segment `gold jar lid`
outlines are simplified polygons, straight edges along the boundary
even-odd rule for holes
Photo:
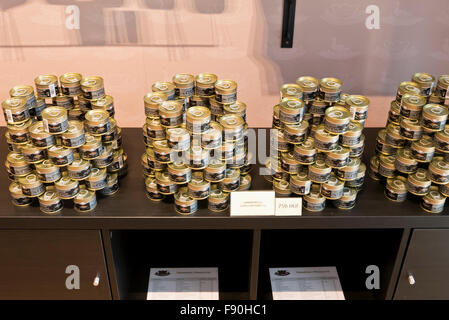
[[[177,101],[171,100],[170,100],[162,102],[159,106],[159,114],[162,116],[171,117],[178,116],[182,114],[183,108],[182,104]]]
[[[400,121],[400,126],[406,129],[416,131],[422,131],[422,128],[420,124],[419,120],[414,119],[402,118],[401,123]]]
[[[105,95],[105,96],[101,98],[96,100],[92,100],[91,104],[93,109],[100,109],[105,110],[112,105],[113,105],[114,101],[113,97],[109,95]]]
[[[368,109],[370,102],[370,101],[367,97],[360,95],[350,95],[346,98],[345,102],[348,107],[355,107],[361,109]]]
[[[25,98],[17,97],[10,97],[12,98],[8,98],[2,102],[2,108],[6,110],[10,110],[14,113],[17,110],[24,110],[28,108],[27,105],[27,100],[23,99]]]
[[[401,106],[414,110],[421,110],[426,103],[426,98],[418,93],[414,94],[411,94],[407,93],[402,96],[401,102]]]
[[[79,159],[76,159],[66,167],[70,171],[80,171],[88,169],[90,166],[90,161],[81,158],[77,158]]]
[[[21,185],[27,188],[33,188],[42,184],[38,177],[35,173],[31,173],[23,177],[20,177],[18,181],[19,181],[20,185]]]
[[[106,110],[98,109],[92,109],[94,110],[89,110],[85,115],[86,122],[90,125],[103,125],[109,122],[109,114]]]
[[[234,181],[240,178],[240,169],[236,168],[227,168],[225,171],[225,177],[223,181],[223,182],[227,183],[228,182]]]
[[[433,85],[435,81],[435,77],[427,73],[426,73],[418,72],[420,73],[415,73],[410,80],[416,83],[422,88],[431,88]]]
[[[439,140],[444,141],[449,143],[449,124],[447,125],[445,125],[444,129],[435,133],[435,138]]]
[[[102,144],[101,137],[99,136],[94,136],[89,134],[85,134],[85,144],[80,147],[83,151],[87,150],[91,150],[99,148]]]
[[[383,129],[379,130],[377,135],[376,140],[380,142],[385,143],[386,135],[386,129]]]
[[[294,156],[293,152],[289,151],[287,152],[283,152],[281,157],[282,161],[283,162],[287,163],[289,165],[296,165],[297,163],[294,157]]]
[[[161,123],[159,119],[146,118],[146,124],[149,129],[154,131],[163,130],[164,130],[163,125],[162,127]]]
[[[73,87],[81,85],[82,75],[78,73],[66,73],[62,75],[59,78],[60,83],[65,87]]]
[[[287,84],[283,84],[280,89],[281,95],[283,97],[294,97],[300,99],[302,98],[303,94],[302,90],[300,85],[296,84],[289,83]]]
[[[332,168],[328,166],[322,158],[318,158],[313,164],[309,165],[309,171],[311,171],[315,173],[324,174],[330,173],[332,170]]]
[[[379,155],[379,164],[390,169],[395,169],[395,163],[396,157],[392,155]]]
[[[186,118],[188,122],[202,123],[209,122],[210,120],[211,114],[210,110],[206,107],[200,106],[195,106],[189,108],[186,113]]]
[[[230,104],[224,105],[224,109],[225,113],[232,113],[240,115],[244,115],[246,112],[246,104],[240,101],[236,101],[236,102]]]
[[[47,159],[42,162],[38,164],[35,165],[35,166],[37,173],[42,174],[51,173],[55,171],[59,170],[58,167],[53,164],[50,160]]]
[[[433,158],[429,165],[429,171],[430,171],[443,175],[449,175],[449,163],[445,161],[443,157],[439,156],[435,156],[437,157],[433,157]]]
[[[43,204],[44,205],[51,205],[60,201],[60,199],[55,191],[55,190],[54,186],[49,186],[43,194],[38,197],[39,203]]]
[[[97,181],[105,179],[107,175],[107,171],[106,168],[92,168],[91,173],[87,179],[87,180],[91,182],[93,181]]]
[[[366,169],[366,165],[362,162],[361,162],[357,172],[357,179],[361,178],[365,176]],[[353,159],[359,159],[357,158],[350,158]]]
[[[162,185],[166,186],[167,185],[173,185],[174,183],[170,178],[169,173],[166,171],[159,172],[161,171],[155,173],[156,183]]]
[[[310,182],[310,178],[309,180],[307,171],[299,171],[298,173],[290,175],[290,182],[295,185],[303,185],[308,182]]]
[[[12,195],[16,195],[23,196],[23,194],[21,186],[18,181],[12,181],[10,185],[9,186],[9,191]]]
[[[348,128],[346,132],[341,135],[345,136],[356,137],[361,135],[362,133],[363,127],[361,123],[357,121],[353,120],[351,120],[348,125]],[[386,133],[385,130],[384,133]]]
[[[40,75],[34,79],[34,82],[37,87],[47,87],[52,84],[56,84],[57,86],[58,80],[57,76],[53,75]]]
[[[337,190],[342,189],[344,185],[344,181],[340,180],[336,177],[334,173],[331,173],[329,179],[325,182],[323,184],[324,187],[331,190]]]
[[[242,117],[238,115],[234,114],[228,114],[221,116],[219,119],[219,124],[225,129],[237,129],[244,126],[244,121]]]
[[[351,116],[350,112],[345,108],[343,107],[337,106],[335,107],[330,107],[326,109],[325,113],[326,121],[327,121],[338,124],[342,124],[349,123]]]
[[[441,75],[440,77],[439,75],[438,82],[438,86],[445,89],[449,88],[449,75]]]
[[[301,100],[294,97],[286,97],[280,102],[279,106],[280,111],[290,114],[298,114],[304,106],[304,102]]]
[[[219,94],[227,94],[235,92],[237,89],[237,84],[235,81],[231,80],[217,80],[215,83],[214,88],[215,86],[215,91]]]
[[[167,168],[169,173],[172,174],[180,175],[181,174],[185,174],[191,171],[191,169],[185,164],[180,161],[175,161],[175,162],[168,164]]]
[[[172,79],[172,81],[175,85],[176,87],[181,88],[188,88],[193,86],[194,84],[194,76],[190,74],[184,73],[178,73],[180,74],[175,74]]]
[[[26,85],[17,85],[19,86],[15,86],[9,91],[10,97],[16,97],[23,98],[27,99],[34,96],[34,90],[32,86]]]
[[[8,132],[18,134],[24,134],[28,132],[29,127],[33,124],[33,120],[32,119],[28,119],[28,120],[19,124],[9,124],[8,122],[7,126]]]
[[[195,85],[199,87],[213,87],[217,80],[218,79],[216,75],[211,73],[201,73],[195,76]]]
[[[166,95],[170,95],[167,93],[171,93],[175,89],[175,85],[173,83],[169,82],[157,81],[159,82],[155,82],[152,86],[152,91],[155,92],[162,92],[168,94]]]
[[[51,146],[48,150],[48,156],[51,157],[60,157],[65,156],[73,152],[72,149],[59,145],[53,145],[55,146]]]
[[[339,79],[331,77],[321,78],[319,83],[320,87],[320,91],[321,90],[329,92],[339,92],[341,89],[342,85],[342,81]]]
[[[84,77],[81,81],[81,84],[83,91],[92,91],[97,90],[103,87],[104,81],[102,77],[96,76],[86,76],[88,77]]]
[[[161,103],[165,101],[167,101],[168,98],[166,94],[162,92],[150,92],[152,93],[147,93],[144,97],[144,104],[148,106],[151,106],[155,108],[158,108]]]
[[[152,192],[157,191],[156,177],[148,176],[145,180],[145,185],[147,190]]]
[[[191,160],[207,159],[209,155],[209,154],[208,150],[204,149],[200,146],[196,145],[194,145],[188,150],[187,151],[187,158]]]
[[[174,197],[175,203],[181,205],[186,206],[190,206],[196,203],[197,200],[193,198],[189,195],[188,190],[186,187],[181,187],[174,195]]]
[[[403,81],[405,82],[401,82],[398,87],[398,92],[403,95],[409,93],[409,94],[420,95],[421,91],[418,84],[414,82],[410,81]]]
[[[67,111],[64,107],[51,106],[43,110],[41,115],[43,119],[44,119],[51,123],[56,122],[61,122],[67,119],[68,115],[67,116]]]
[[[216,159],[212,159],[209,163],[205,170],[209,172],[214,172],[212,173],[220,172],[224,171],[226,168],[226,164],[224,161]]]
[[[83,204],[87,204],[95,200],[96,198],[96,196],[95,191],[86,189],[87,188],[80,188],[80,190],[73,200],[75,202],[74,203],[82,205]]]
[[[396,139],[403,139],[401,135],[400,134],[400,127],[401,126],[390,123],[386,128],[386,133],[390,136]]]
[[[182,128],[170,128],[166,130],[167,134],[167,138],[169,141],[178,142],[187,140],[191,139],[190,138],[189,132],[186,129]]]
[[[370,164],[371,168],[378,168],[379,166],[379,156],[377,155],[375,155],[370,158]]]
[[[104,145],[102,153],[95,159],[98,160],[102,160],[106,159],[114,154],[113,153],[112,145]]]
[[[229,197],[229,193],[227,192],[225,192],[219,189],[212,189],[208,198],[208,201],[214,203],[221,203],[225,201],[228,201]]]
[[[402,176],[396,176],[392,178],[388,178],[386,184],[388,189],[393,191],[397,193],[405,193],[407,192],[406,183],[406,178]]]
[[[314,146],[314,139],[310,137],[308,137],[304,142],[297,144],[294,147],[294,151],[300,154],[309,154],[311,155],[316,154],[317,151],[316,150]]]
[[[445,203],[446,197],[442,195],[439,191],[439,188],[436,186],[431,186],[428,193],[423,197],[423,200],[434,205],[440,205]]]
[[[418,185],[423,187],[427,187],[431,185],[431,183],[430,179],[428,179],[426,170],[422,168],[418,168],[416,172],[408,175],[408,180],[410,180],[413,184]]]
[[[69,123],[69,125],[67,131],[66,131],[60,135],[64,138],[75,138],[79,136],[84,133],[84,127],[82,122],[80,121],[75,120],[71,120],[67,122]]]
[[[437,104],[426,104],[423,108],[422,113],[424,118],[430,119],[434,121],[443,121],[447,119],[448,115],[448,108],[444,106]]]
[[[170,153],[171,151],[171,149],[168,144],[167,140],[155,140],[153,143],[153,147],[155,152],[162,153]]]
[[[357,189],[348,187],[344,187],[343,189],[343,193],[340,199],[340,201],[353,201],[356,199],[357,195]]]
[[[274,180],[273,182],[273,186],[274,190],[278,193],[285,194],[290,194],[291,192],[290,185],[289,181],[281,179],[282,180]]]
[[[333,134],[326,131],[323,124],[320,124],[315,131],[314,138],[320,141],[336,143],[339,139],[339,135]]]
[[[277,105],[273,106],[273,115],[277,118],[279,118],[279,114],[280,106],[278,103]]]
[[[70,178],[69,176],[62,176],[59,180],[55,182],[55,187],[58,189],[65,190],[69,190],[75,188],[79,185],[79,182]]]
[[[298,124],[289,124],[284,127],[284,132],[286,132],[290,134],[303,134],[307,133],[309,127],[309,123],[306,121],[302,121]]]
[[[337,147],[327,153],[327,156],[334,159],[344,159],[348,158],[350,153],[350,149],[346,147],[340,146],[342,145],[337,145]]]
[[[402,148],[397,150],[396,158],[397,160],[407,164],[410,165],[417,165],[417,163],[418,163],[416,159],[414,159],[409,148]]]
[[[349,158],[348,162],[346,166],[338,169],[340,171],[347,172],[351,172],[358,171],[363,163],[362,164],[360,158]],[[366,167],[365,168],[366,170]]]
[[[413,141],[412,145],[412,149],[422,152],[431,153],[429,152],[434,152],[435,148],[432,137],[425,135],[423,135],[420,140],[414,141]]]
[[[206,190],[210,188],[210,182],[204,179],[203,174],[203,172],[199,171],[197,171],[193,173],[190,181],[188,184],[190,189],[198,191],[202,190]]]
[[[312,184],[311,190],[310,190],[309,194],[303,196],[304,200],[308,202],[315,203],[322,203],[326,200],[321,194],[320,189],[320,185],[316,184]]]
[[[22,153],[14,151],[12,151],[8,153],[7,157],[7,161],[10,165],[15,166],[26,166],[27,164],[23,155],[22,154]]]
[[[317,91],[319,82],[318,83],[318,79],[315,78],[310,76],[302,76],[298,78],[297,77],[296,84],[298,84],[299,85],[301,90],[308,93]]]

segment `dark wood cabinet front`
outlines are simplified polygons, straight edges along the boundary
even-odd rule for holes
[[[0,230],[0,299],[111,299],[110,290],[100,231],[96,230]]]
[[[394,299],[449,299],[449,280],[448,276],[449,268],[449,229],[415,229],[412,234],[398,283]]]

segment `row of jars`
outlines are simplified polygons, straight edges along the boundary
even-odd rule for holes
[[[351,209],[355,204],[357,193],[362,188],[366,167],[361,160],[364,148],[363,128],[368,113],[369,101],[366,97],[358,95],[349,95],[341,92],[342,81],[335,78],[324,78],[319,81],[315,78],[308,76],[303,76],[298,78],[295,84],[284,84],[281,88],[281,101],[273,108],[273,128],[270,143],[271,148],[270,159],[267,164],[270,175],[266,175],[267,180],[271,181],[277,196],[289,196],[293,194],[303,196],[303,206],[309,211],[322,211],[325,207],[326,199],[331,200],[338,209]],[[328,95],[330,88],[334,88],[333,95]]]
[[[217,80],[217,75],[204,73],[195,76],[187,74],[176,74],[173,78],[173,82],[156,82],[152,87],[152,92],[144,96],[146,121],[143,127],[143,133],[146,150],[142,157],[147,194],[150,199],[157,201],[173,196],[176,213],[187,215],[196,212],[199,200],[208,199],[208,208],[213,211],[222,211],[227,209],[229,204],[229,193],[236,190],[248,190],[252,184],[249,172],[251,168],[247,143],[246,104],[237,100],[237,84],[231,80]]]
[[[10,90],[11,98],[5,100],[2,104],[7,124],[6,138],[10,152],[5,163],[11,180],[10,192],[15,205],[28,205],[39,199],[41,210],[50,214],[62,210],[62,200],[73,199],[75,209],[82,211],[91,211],[96,205],[95,191],[101,190],[102,195],[110,195],[118,191],[118,178],[126,174],[126,157],[122,148],[121,128],[117,126],[116,121],[107,109],[98,108],[72,113],[78,106],[80,96],[99,99],[89,101],[95,102],[105,98],[103,80],[98,77],[83,78],[78,74],[66,74],[60,77],[60,87],[56,76],[40,76],[35,79],[37,90],[37,99],[32,87],[24,85],[16,86]],[[93,85],[93,80],[101,83],[101,90],[93,94],[84,89],[89,85]],[[59,105],[61,95],[71,98],[72,104]],[[35,112],[38,101],[44,101],[44,107]],[[10,106],[16,111],[20,109],[22,113],[12,112]],[[81,86],[81,82],[89,82],[89,84]],[[56,89],[57,95],[52,95]],[[67,85],[68,80],[72,85]],[[45,82],[47,87],[43,88]]]
[[[448,115],[448,109],[445,103],[449,81],[449,76],[445,75],[439,77],[436,86],[434,76],[424,73],[417,73],[412,76],[412,81],[401,82],[398,88],[396,98],[391,104],[386,128],[379,131],[376,140],[376,155],[371,158],[369,174],[375,180],[385,182],[385,195],[390,201],[402,202],[406,200],[408,195],[412,197],[419,197],[422,209],[431,213],[438,213],[443,211],[446,197],[449,193],[449,127],[446,123]]]

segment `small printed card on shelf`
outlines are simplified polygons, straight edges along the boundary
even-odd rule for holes
[[[235,192],[231,192],[230,205],[230,216],[273,216],[275,213],[275,191],[237,191]]]
[[[337,270],[335,266],[327,267],[304,267],[292,268],[288,267],[284,268],[269,268],[273,300],[345,300],[344,294],[342,289]]]
[[[218,268],[151,268],[150,272],[147,296],[147,300],[219,300],[218,279]]]
[[[287,197],[285,198],[276,198],[275,203],[276,204],[275,209],[275,215],[278,216],[301,216],[302,214],[302,198],[298,197]]]

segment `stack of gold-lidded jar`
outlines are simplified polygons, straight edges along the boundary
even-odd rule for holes
[[[310,211],[322,211],[326,205],[326,200],[330,200],[338,209],[350,209],[354,207],[358,191],[362,190],[366,168],[365,164],[361,160],[364,148],[364,136],[362,132],[368,114],[369,100],[363,96],[342,93],[342,82],[335,78],[324,78],[320,80],[310,76],[300,76],[294,84],[285,84],[281,87],[279,104],[275,105],[273,109],[273,129],[271,133],[270,149],[270,158],[266,164],[269,174],[264,177],[272,183],[277,196],[303,196],[303,207]]]
[[[152,85],[152,91],[144,96],[144,102],[146,119],[143,129],[146,151],[142,156],[147,196],[154,201],[173,198],[176,212],[183,215],[194,214],[198,208],[199,201],[205,201],[211,211],[217,212],[226,210],[229,205],[229,193],[238,190],[248,190],[251,185],[251,177],[249,173],[251,167],[248,155],[246,113],[246,104],[237,100],[237,83],[231,80],[219,80],[215,74],[203,73],[195,76],[188,74],[176,74],[170,82],[157,82]]]
[[[443,211],[446,197],[449,196],[449,123],[447,125],[449,97],[449,75],[442,75],[437,79],[428,73],[415,73],[409,81],[401,82],[397,90],[396,98],[391,104],[386,127],[378,132],[376,143],[376,155],[371,158],[370,163],[369,175],[374,179],[385,183],[385,195],[390,201],[402,202],[409,198],[419,198],[422,209],[430,213],[439,213]]]
[[[18,206],[30,205],[34,201],[38,202],[42,211],[47,214],[55,214],[61,211],[64,206],[71,207],[80,212],[89,212],[97,206],[97,195],[109,196],[117,192],[119,187],[118,179],[127,173],[126,156],[122,147],[121,130],[114,118],[113,98],[105,93],[103,78],[94,76],[83,78],[79,73],[67,73],[59,77],[52,75],[41,75],[35,78],[36,94],[33,86],[23,85],[16,86],[10,90],[10,97],[1,103],[7,126],[6,139],[10,150],[5,163],[11,180],[10,191],[13,203]]]

